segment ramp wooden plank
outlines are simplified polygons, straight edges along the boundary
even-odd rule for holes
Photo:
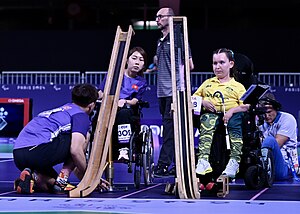
[[[106,165],[108,152],[112,130],[115,119],[118,106],[118,101],[126,63],[131,38],[134,32],[131,26],[129,26],[128,32],[123,32],[118,25],[109,67],[101,105],[96,127],[92,149],[86,172],[83,178],[74,190],[69,192],[69,197],[85,197],[91,193],[98,185]]]
[[[182,199],[196,199],[200,198],[200,195],[198,187],[198,180],[195,173],[194,142],[192,116],[191,88],[190,83],[189,52],[187,25],[187,18],[176,16],[169,19],[170,33],[171,59],[172,80],[173,102],[172,106],[174,122],[175,157],[176,169],[176,183],[178,196]],[[175,54],[178,54],[178,63],[176,66]],[[178,77],[180,81],[177,81]]]

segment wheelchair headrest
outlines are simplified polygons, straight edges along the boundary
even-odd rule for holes
[[[253,73],[254,75],[254,67],[253,63],[249,57],[243,54],[239,53],[235,53],[235,65],[239,73],[239,75],[244,76],[250,77]]]

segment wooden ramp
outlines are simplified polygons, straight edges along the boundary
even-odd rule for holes
[[[83,178],[76,188],[69,192],[69,197],[85,197],[95,190],[95,189],[99,183],[106,166],[109,147],[111,140],[112,130],[117,112],[119,96],[125,68],[128,52],[133,31],[132,26],[129,26],[128,32],[123,32],[118,25],[117,29],[109,67],[101,106],[94,135],[94,140],[86,172]]]
[[[176,193],[180,199],[198,199],[200,196],[198,185],[198,180],[196,176],[195,169],[194,138],[193,132],[192,109],[190,77],[188,36],[187,27],[187,17],[178,17],[174,16],[169,18],[170,34],[171,60],[173,101],[172,106],[174,121],[175,156],[176,168]],[[178,61],[174,60],[178,58]]]

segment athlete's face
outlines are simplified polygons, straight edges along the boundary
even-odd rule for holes
[[[168,14],[168,10],[167,8],[163,8],[159,10],[156,15],[156,22],[159,29],[161,30],[165,28],[169,25],[169,19],[170,15]]]
[[[137,51],[136,51],[128,58],[127,65],[127,69],[131,71],[131,72],[135,72],[138,73],[142,68],[143,70],[144,64],[144,59],[142,55]]]
[[[231,76],[230,75],[230,69],[234,66],[234,62],[229,60],[226,54],[224,53],[213,54],[213,68],[214,74],[215,74],[217,78],[222,78]]]

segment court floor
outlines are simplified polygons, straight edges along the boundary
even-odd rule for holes
[[[165,187],[167,182],[174,182],[174,178],[163,178],[155,179],[153,183],[149,187],[142,184],[140,189],[136,189],[133,184],[133,174],[127,173],[127,165],[118,163],[114,165],[115,167],[114,185],[111,191],[103,192],[95,191],[87,197],[83,198],[71,198],[66,194],[58,194],[36,193],[29,195],[21,195],[16,193],[13,189],[13,181],[20,175],[11,158],[0,159],[0,213],[58,213],[141,213],[153,213],[157,214],[164,213],[204,213],[241,213],[245,214],[250,213],[291,212],[298,212],[300,209],[300,182],[293,180],[282,182],[275,182],[273,187],[259,190],[249,190],[245,187],[242,179],[237,179],[234,183],[230,183],[230,193],[223,198],[219,198],[214,195],[201,195],[200,199],[177,199],[175,195],[165,193]],[[76,183],[76,178],[71,177],[71,182]]]

